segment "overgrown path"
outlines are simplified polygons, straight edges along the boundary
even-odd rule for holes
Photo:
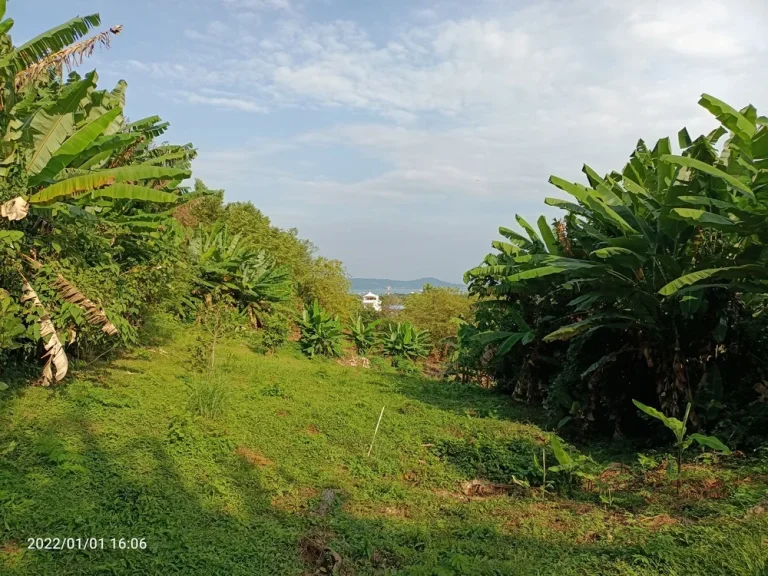
[[[469,481],[479,477],[508,483],[510,470],[524,472],[532,463],[533,448],[546,437],[503,397],[483,390],[397,375],[386,369],[351,368],[320,360],[310,361],[288,352],[265,358],[236,343],[223,345],[217,355],[227,384],[228,405],[221,418],[201,419],[187,409],[191,335],[182,335],[161,346],[145,349],[56,389],[24,388],[5,391],[0,398],[0,573],[11,575],[119,574],[250,575],[336,573],[351,574],[764,574],[768,563],[768,521],[758,505],[767,489],[759,470],[702,471],[701,493],[659,496],[651,489],[608,505],[593,497],[570,500],[554,495],[536,496],[522,489],[496,493],[487,482],[468,497]],[[103,538],[103,550],[27,551],[28,537]],[[113,550],[112,538],[117,539],[145,539],[145,550]],[[382,405],[386,407],[372,456],[365,456]]]

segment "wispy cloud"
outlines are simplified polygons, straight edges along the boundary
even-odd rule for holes
[[[227,188],[231,198],[243,198],[269,191],[260,201],[295,214],[296,206],[329,206],[328,216],[352,220],[368,213],[371,199],[379,199],[374,216],[396,229],[400,221],[393,215],[396,208],[407,206],[409,215],[441,219],[446,227],[469,221],[472,230],[487,226],[488,219],[509,220],[515,211],[538,211],[543,197],[556,192],[546,182],[551,173],[576,179],[583,161],[602,172],[621,167],[639,136],[651,141],[675,133],[685,124],[695,134],[711,129],[714,120],[695,104],[702,91],[712,93],[739,107],[751,102],[762,108],[768,107],[768,80],[761,72],[768,50],[762,25],[768,18],[768,6],[761,0],[649,0],[639,3],[604,0],[543,0],[526,4],[504,0],[423,4],[402,10],[405,20],[390,27],[364,17],[317,19],[302,4],[278,0],[218,0],[226,9],[201,26],[188,28],[183,51],[156,62],[125,62],[126,69],[152,77],[157,85],[189,104],[268,114],[276,128],[268,146],[233,140],[232,148],[201,155],[196,165],[199,175]],[[377,160],[380,168],[352,179],[312,174],[306,162],[321,157],[338,172],[346,170],[344,154],[332,156],[332,150],[351,150]],[[335,246],[349,253],[356,242],[341,226]],[[497,214],[482,216],[472,210],[490,199],[497,203]]]
[[[217,96],[207,96],[202,94],[186,91],[178,91],[177,94],[187,102],[191,104],[197,104],[210,105],[219,108],[250,112],[267,112],[266,108],[253,101],[235,97]]]
[[[221,0],[221,1],[225,7],[235,9],[262,10],[280,10],[289,11],[293,9],[292,3],[288,0]]]

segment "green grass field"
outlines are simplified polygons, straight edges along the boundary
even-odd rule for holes
[[[571,498],[529,490],[484,488],[467,497],[466,482],[479,478],[507,484],[510,470],[524,471],[547,436],[506,396],[450,383],[397,375],[379,362],[369,369],[342,366],[332,361],[304,359],[291,350],[265,357],[234,341],[217,349],[218,373],[228,396],[222,415],[203,419],[189,406],[192,335],[179,333],[167,340],[105,365],[82,369],[65,385],[52,389],[15,386],[0,394],[0,575],[261,575],[339,574],[598,575],[722,575],[768,573],[768,518],[764,512],[768,467],[736,455],[715,464],[690,464],[680,495],[660,471],[626,473],[631,479],[616,483],[610,504],[599,500],[597,493],[580,491]],[[37,537],[104,538],[104,550],[27,550],[27,539]],[[145,550],[111,550],[112,539],[145,538]],[[381,407],[386,407],[371,457],[366,456]]]

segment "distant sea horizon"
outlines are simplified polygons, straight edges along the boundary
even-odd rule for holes
[[[382,295],[388,292],[392,294],[407,294],[420,292],[426,284],[437,287],[455,288],[461,290],[466,290],[466,286],[462,284],[448,282],[432,277],[427,277],[414,280],[404,280],[373,278],[351,278],[352,285],[351,290],[352,293],[361,295],[370,292],[378,295]]]

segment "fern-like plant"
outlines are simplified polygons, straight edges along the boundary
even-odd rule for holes
[[[303,352],[311,358],[317,355],[335,357],[340,355],[340,350],[342,331],[338,316],[332,316],[321,308],[316,298],[312,305],[305,308],[299,323],[301,333],[300,344]]]
[[[377,328],[379,321],[377,320],[369,323],[365,323],[361,315],[358,315],[349,326],[349,335],[359,355],[364,355],[371,351],[378,343]]]

